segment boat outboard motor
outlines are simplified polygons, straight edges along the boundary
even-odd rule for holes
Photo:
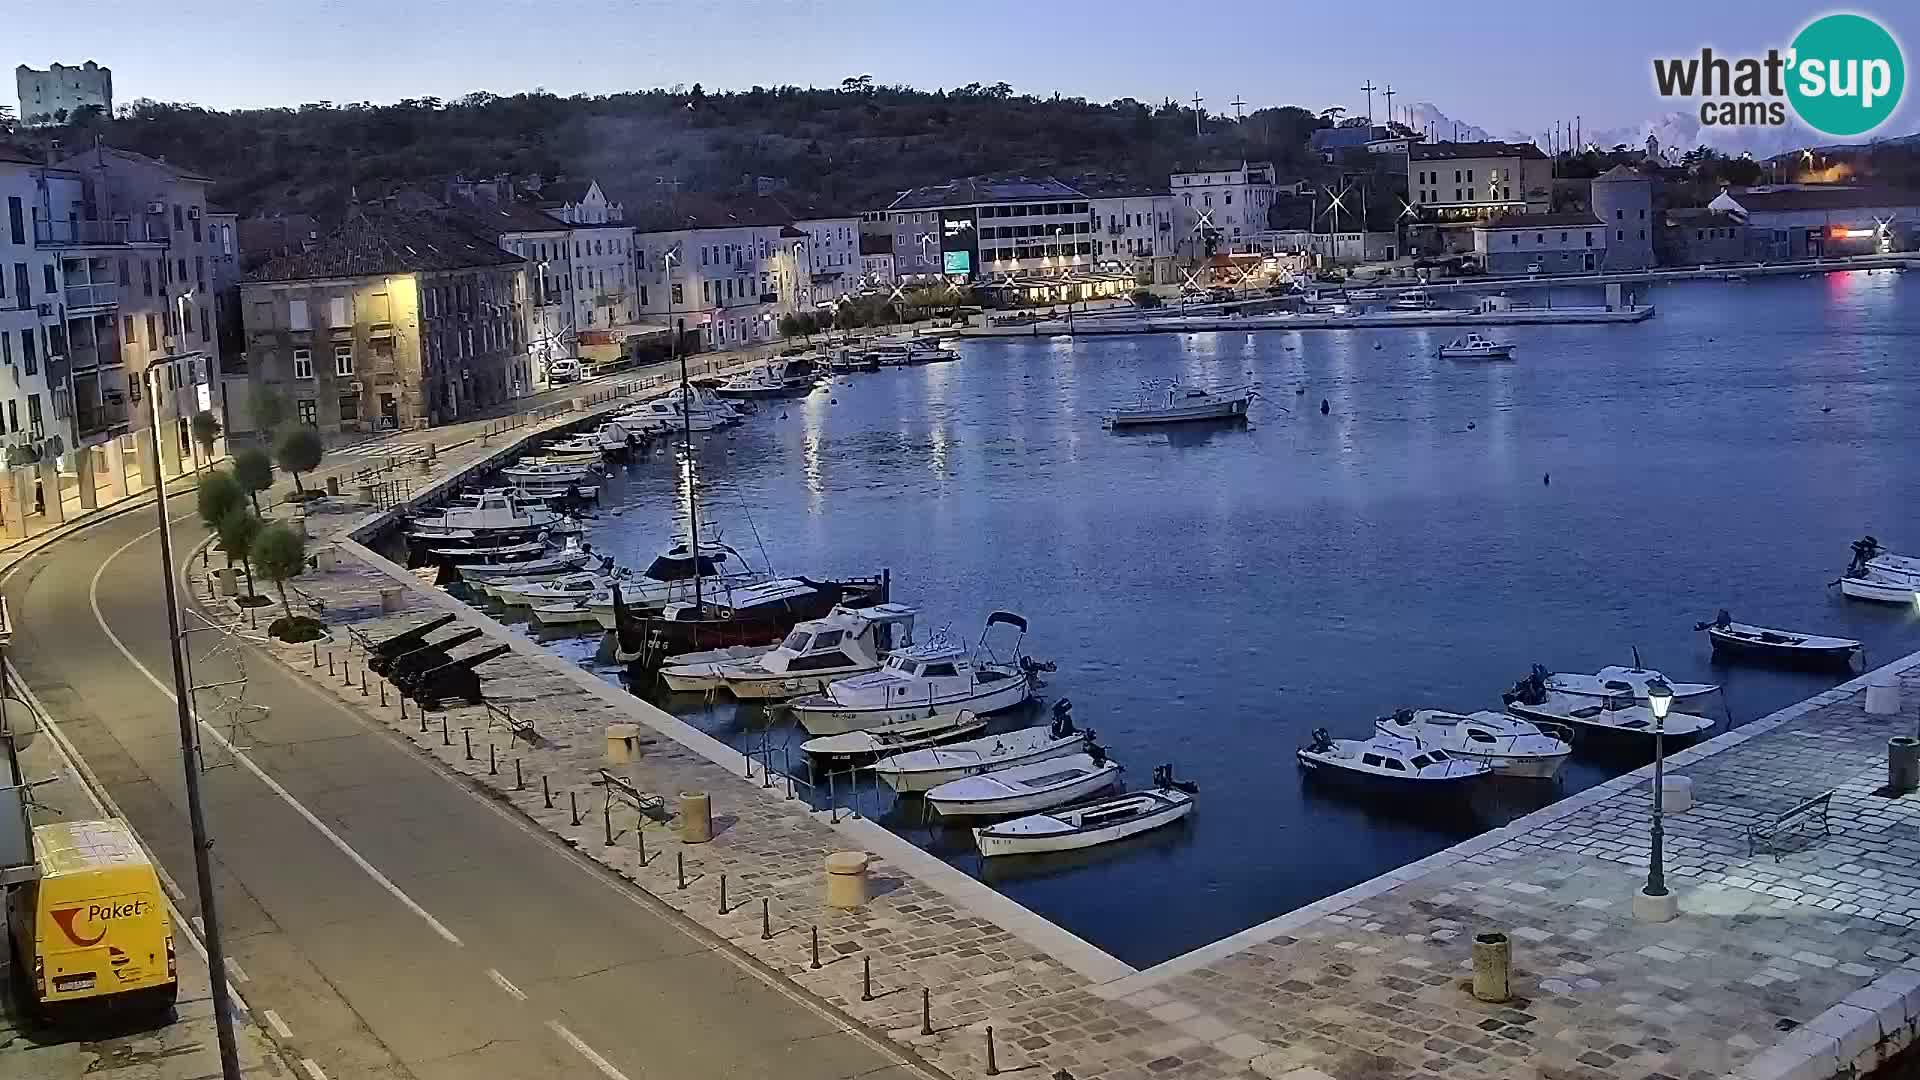
[[[1089,742],[1085,751],[1092,760],[1096,767],[1104,765],[1107,759],[1106,749],[1095,742]]]
[[[1529,676],[1517,682],[1513,689],[1502,695],[1506,704],[1540,705],[1546,701],[1547,695],[1545,684],[1547,673],[1542,666],[1535,664]]]
[[[1324,727],[1314,729],[1311,736],[1310,751],[1318,753],[1324,753],[1333,749],[1333,740],[1328,730]]]
[[[1072,705],[1070,699],[1059,699],[1052,708],[1053,719],[1050,728],[1050,734],[1053,739],[1063,739],[1075,734],[1076,730],[1071,717]]]
[[[1883,552],[1876,538],[1870,534],[1852,543],[1853,558],[1845,576],[1854,577],[1863,575],[1866,571],[1868,563]]]
[[[1155,767],[1152,774],[1152,787],[1157,790],[1177,790],[1190,794],[1197,794],[1199,788],[1195,783],[1177,780],[1173,777],[1173,766],[1167,763]]]

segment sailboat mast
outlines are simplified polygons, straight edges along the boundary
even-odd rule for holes
[[[694,606],[696,619],[702,615],[701,576],[698,547],[698,500],[694,473],[691,422],[691,400],[686,355],[681,341],[676,336],[676,351],[679,352],[682,400],[683,434],[683,448],[688,494],[690,528],[689,547],[693,561]]]

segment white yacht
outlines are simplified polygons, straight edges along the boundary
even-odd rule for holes
[[[1375,723],[1381,733],[1410,739],[1417,748],[1441,748],[1453,757],[1486,762],[1498,776],[1552,779],[1572,754],[1571,732],[1558,736],[1527,720],[1487,709],[1466,714],[1430,709],[1400,711]]]
[[[1481,780],[1491,772],[1491,766],[1482,761],[1454,758],[1442,748],[1424,748],[1399,735],[1378,733],[1366,740],[1335,739],[1323,728],[1314,730],[1311,742],[1295,752],[1299,766],[1320,778],[1366,788],[1393,790],[1404,798],[1423,794],[1452,795]]]
[[[688,429],[697,432],[705,432],[739,424],[742,418],[731,409],[723,407],[721,403],[698,396],[707,392],[696,388],[692,406],[683,407],[680,395],[676,392],[641,403],[620,414],[623,422],[639,424],[646,429],[670,434]]]
[[[918,339],[903,340],[883,340],[875,343],[869,354],[881,366],[901,366],[947,362],[959,359],[958,353],[952,349]]]
[[[1387,304],[1392,311],[1430,311],[1439,309],[1440,305],[1434,300],[1430,292],[1423,288],[1405,290]]]
[[[577,484],[596,476],[600,470],[593,463],[575,463],[523,461],[519,464],[502,469],[501,476],[509,482],[519,485],[548,485]]]
[[[817,380],[815,373],[815,357],[808,355],[781,358],[729,379],[714,390],[720,397],[743,399],[776,397],[800,394],[811,391]]]
[[[710,674],[738,700],[782,699],[823,691],[830,681],[878,669],[894,651],[911,647],[916,610],[899,604],[887,603],[859,609],[837,607],[823,618],[800,622],[775,649],[749,661],[724,661],[710,665]],[[683,671],[682,677],[700,673]]]
[[[702,692],[720,689],[722,684],[717,673],[718,665],[724,662],[740,663],[750,661],[769,652],[777,646],[761,645],[737,645],[680,654],[668,658],[659,670],[662,680],[672,692]]]
[[[743,583],[754,577],[739,552],[727,544],[711,541],[701,543],[697,565],[684,541],[662,549],[646,569],[635,575],[609,582],[607,586],[577,599],[532,607],[532,618],[543,625],[558,625],[592,621],[609,630],[616,629],[612,590],[619,587],[623,604],[634,610],[654,609],[681,598],[691,599],[696,572],[707,596],[717,600],[729,585]]]
[[[788,707],[811,736],[877,730],[965,710],[984,715],[1017,706],[1033,696],[1034,671],[1039,670],[1020,651],[1028,625],[1022,616],[998,610],[990,615],[974,650],[940,633],[929,643],[893,653],[882,669],[832,682],[824,693],[796,699]],[[998,659],[988,647],[988,636],[995,625],[1016,627],[1018,634],[1008,659]]]

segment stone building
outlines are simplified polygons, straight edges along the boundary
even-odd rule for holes
[[[20,64],[16,69],[16,84],[19,102],[17,117],[22,125],[31,127],[65,123],[81,110],[91,106],[99,109],[104,118],[112,118],[113,110],[112,70],[89,60],[78,66],[68,66],[54,62],[45,72]]]
[[[1652,267],[1655,263],[1654,246],[1658,223],[1652,204],[1652,182],[1649,177],[1635,169],[1620,164],[1592,179],[1589,203],[1593,213],[1610,231],[1607,241],[1603,268],[1610,271],[1638,270]]]

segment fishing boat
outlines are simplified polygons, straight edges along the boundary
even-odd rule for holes
[[[683,398],[677,395],[658,397],[642,403],[620,414],[624,422],[639,422],[664,433],[676,429],[703,432],[736,425],[742,422],[742,417],[712,396],[712,392],[703,388],[692,388],[692,407],[683,406]]]
[[[1801,633],[1734,622],[1724,608],[1717,615],[1714,621],[1698,623],[1694,629],[1708,633],[1715,656],[1751,660],[1793,667],[1825,668],[1830,667],[1851,668],[1862,647],[1859,640]]]
[[[1853,555],[1848,568],[1837,583],[1846,597],[1894,604],[1920,604],[1920,559],[1891,553],[1882,547],[1876,537],[1868,535],[1852,543]]]
[[[872,769],[878,778],[898,793],[922,793],[954,779],[1085,751],[1095,733],[1077,729],[1071,720],[1071,703],[1064,700],[1055,704],[1052,723],[935,747],[891,753],[874,762]]]
[[[851,758],[877,758],[944,743],[983,729],[988,723],[987,718],[968,711],[951,714],[941,714],[881,731],[856,731],[809,738],[800,744],[802,751],[816,757]]]
[[[1649,738],[1657,731],[1652,711],[1626,686],[1605,695],[1572,694],[1550,688],[1548,672],[1537,664],[1531,674],[1502,695],[1508,712],[1523,719],[1568,727],[1577,733],[1579,743],[1590,739]],[[1711,717],[1676,711],[1670,712],[1658,728],[1663,737],[1680,743],[1691,742],[1712,728],[1717,722]]]
[[[1039,672],[1046,667],[1028,659],[1021,651],[1028,625],[1023,616],[999,610],[990,614],[973,649],[941,632],[925,644],[894,652],[880,670],[831,682],[824,693],[795,699],[787,706],[811,736],[862,730],[881,730],[933,716],[966,710],[985,715],[1022,704],[1032,696]],[[994,626],[1012,626],[1018,633],[1005,660],[997,657],[988,643]]]
[[[924,800],[944,817],[969,817],[1026,814],[1067,804],[1104,790],[1119,780],[1122,769],[1097,744],[1090,744],[1087,751],[952,780],[925,791]]]
[[[620,452],[630,449],[641,441],[638,435],[616,419],[602,423],[592,432],[584,433],[547,445],[542,452],[543,456],[550,458],[582,457],[588,460],[598,460],[593,456]]]
[[[616,625],[613,592],[617,585],[629,611],[654,611],[678,600],[691,599],[693,580],[699,576],[711,596],[731,585],[752,580],[756,575],[747,567],[743,556],[732,546],[712,540],[702,543],[697,564],[683,541],[662,549],[641,573],[606,582],[606,586],[585,596],[558,599],[532,608],[533,620],[544,625],[574,624],[590,620],[611,631]]]
[[[598,467],[588,464],[552,464],[524,461],[518,464],[504,468],[499,473],[506,480],[517,485],[552,484],[578,484],[598,475]]]
[[[830,352],[826,367],[835,374],[844,373],[877,371],[881,365],[879,359],[871,351],[845,347]]]
[[[749,661],[722,661],[711,666],[721,684],[738,700],[774,700],[821,692],[835,679],[878,669],[894,651],[912,646],[915,609],[887,602],[862,609],[837,607],[823,618],[798,623],[778,647]]]
[[[1658,670],[1609,664],[1594,673],[1549,673],[1545,680],[1546,690],[1593,700],[1610,699],[1625,691],[1640,705],[1646,705],[1648,684],[1656,678],[1667,683],[1673,695],[1672,707],[1675,712],[1701,714],[1709,704],[1711,696],[1720,689],[1717,684],[1682,682],[1668,679]],[[1545,670],[1535,664],[1535,671]]]
[[[470,505],[448,507],[437,512],[415,515],[409,519],[406,534],[409,540],[418,543],[429,543],[442,547],[487,546],[508,538],[530,537],[560,523],[564,519],[559,513],[525,507],[511,494],[483,494]]]
[[[1246,419],[1251,400],[1258,395],[1252,387],[1212,390],[1182,386],[1176,381],[1147,394],[1137,404],[1116,408],[1107,415],[1104,425],[1113,429],[1194,423],[1241,422]]]
[[[1444,359],[1463,360],[1502,360],[1511,358],[1514,348],[1513,344],[1496,342],[1475,332],[1471,332],[1439,348],[1439,356]]]
[[[501,555],[506,549],[476,549],[465,554],[488,554],[496,557],[450,562],[449,567],[458,573],[464,582],[508,579],[529,580],[545,575],[560,576],[578,571],[599,557],[592,552],[590,545],[569,546],[556,550],[544,544],[517,545],[512,556]],[[521,558],[521,552],[529,548],[532,552]]]
[[[1069,808],[1025,816],[972,830],[979,854],[986,857],[1077,850],[1113,842],[1179,821],[1191,812],[1198,786],[1173,778],[1170,765],[1157,766],[1151,788]]]
[[[1376,722],[1377,731],[1408,740],[1420,748],[1440,748],[1453,757],[1487,763],[1497,775],[1520,778],[1549,779],[1555,777],[1572,753],[1572,732],[1546,730],[1533,722],[1488,709],[1466,714],[1431,709],[1411,710],[1401,710]]]
[[[1363,788],[1390,789],[1403,796],[1422,795],[1457,795],[1491,773],[1492,767],[1483,761],[1454,757],[1440,747],[1422,748],[1404,736],[1379,733],[1365,740],[1333,739],[1324,727],[1313,731],[1311,742],[1295,751],[1299,766],[1315,777]]]

